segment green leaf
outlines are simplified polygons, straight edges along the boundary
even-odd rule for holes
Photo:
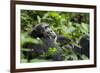
[[[38,23],[41,23],[41,19],[40,16],[37,16]]]

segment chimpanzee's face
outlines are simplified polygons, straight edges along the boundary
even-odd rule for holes
[[[37,38],[35,37],[44,38],[49,38],[55,40],[57,39],[57,35],[56,34],[49,26],[50,25],[46,23],[42,23],[40,24],[35,26],[31,32],[28,34],[31,36]]]
[[[50,28],[48,24],[45,23],[41,25],[41,26],[43,30],[43,35],[48,36],[51,38],[55,39],[57,37],[55,32]]]

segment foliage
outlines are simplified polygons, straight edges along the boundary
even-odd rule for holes
[[[47,58],[51,58],[53,55],[57,53],[57,49],[55,48],[49,48],[48,52],[42,54],[41,57]]]
[[[42,22],[45,22],[50,24],[50,26],[52,29],[53,30],[58,34],[65,36],[65,37],[70,39],[71,40],[70,45],[71,43],[74,44],[72,43],[79,45],[80,47],[79,41],[81,37],[85,35],[88,36],[89,36],[89,13],[84,13],[68,12],[62,12],[58,11],[60,12],[54,11],[42,11],[26,10],[21,10],[21,48],[22,46],[25,42],[40,43],[40,41],[34,38],[29,37],[28,34],[32,29],[32,27],[33,27],[38,24]],[[40,56],[45,56],[45,57],[49,55],[50,56],[54,55],[57,49],[55,48],[49,48],[49,49],[48,53],[45,53]],[[77,23],[79,22],[81,21],[73,22],[70,20],[76,16],[80,16],[79,15],[83,16],[83,18],[81,22],[82,23]],[[66,49],[65,52],[66,59],[69,60],[66,58],[71,57],[73,57],[75,60],[78,59],[75,55],[71,55],[69,54],[69,50]],[[82,56],[83,59],[87,59],[87,57],[86,56]]]

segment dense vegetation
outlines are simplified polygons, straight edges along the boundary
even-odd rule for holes
[[[26,10],[21,10],[21,46],[21,50],[28,51],[28,50],[22,47],[24,44],[24,43],[28,42],[35,43],[39,43],[39,41],[37,39],[33,38],[32,38],[27,34],[33,29],[31,28],[38,24],[42,22],[45,22],[51,25],[49,25],[52,29],[52,30],[58,34],[62,35],[67,38],[71,40],[72,41],[67,44],[64,45],[66,45],[73,44],[79,47],[82,47],[79,43],[81,38],[85,36],[88,36],[89,38],[89,13],[81,13],[69,12],[65,12],[49,11],[42,11]],[[80,58],[79,58],[76,56],[74,56],[78,53],[76,53],[72,55],[70,54],[70,50],[68,49],[64,49],[64,56],[66,56],[66,59],[64,60],[80,60]],[[56,50],[55,48],[50,48],[48,53],[41,55],[45,57],[46,57],[46,56],[54,54]],[[37,58],[33,58],[31,62],[47,61],[51,61],[47,59],[43,59],[39,60]],[[78,55],[80,56],[82,60],[87,59],[89,58],[86,55],[82,54],[81,56],[80,52]],[[26,59],[22,53],[21,54],[21,62],[25,62],[27,61],[27,57]],[[83,49],[85,48],[81,48]],[[63,46],[62,47],[63,49]],[[71,59],[72,58],[74,59]]]

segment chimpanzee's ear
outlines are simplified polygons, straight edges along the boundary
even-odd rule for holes
[[[30,36],[35,38],[43,36],[43,30],[42,32],[43,28],[42,29],[41,25],[36,25],[37,26],[33,27],[32,31],[29,33],[29,37]]]

